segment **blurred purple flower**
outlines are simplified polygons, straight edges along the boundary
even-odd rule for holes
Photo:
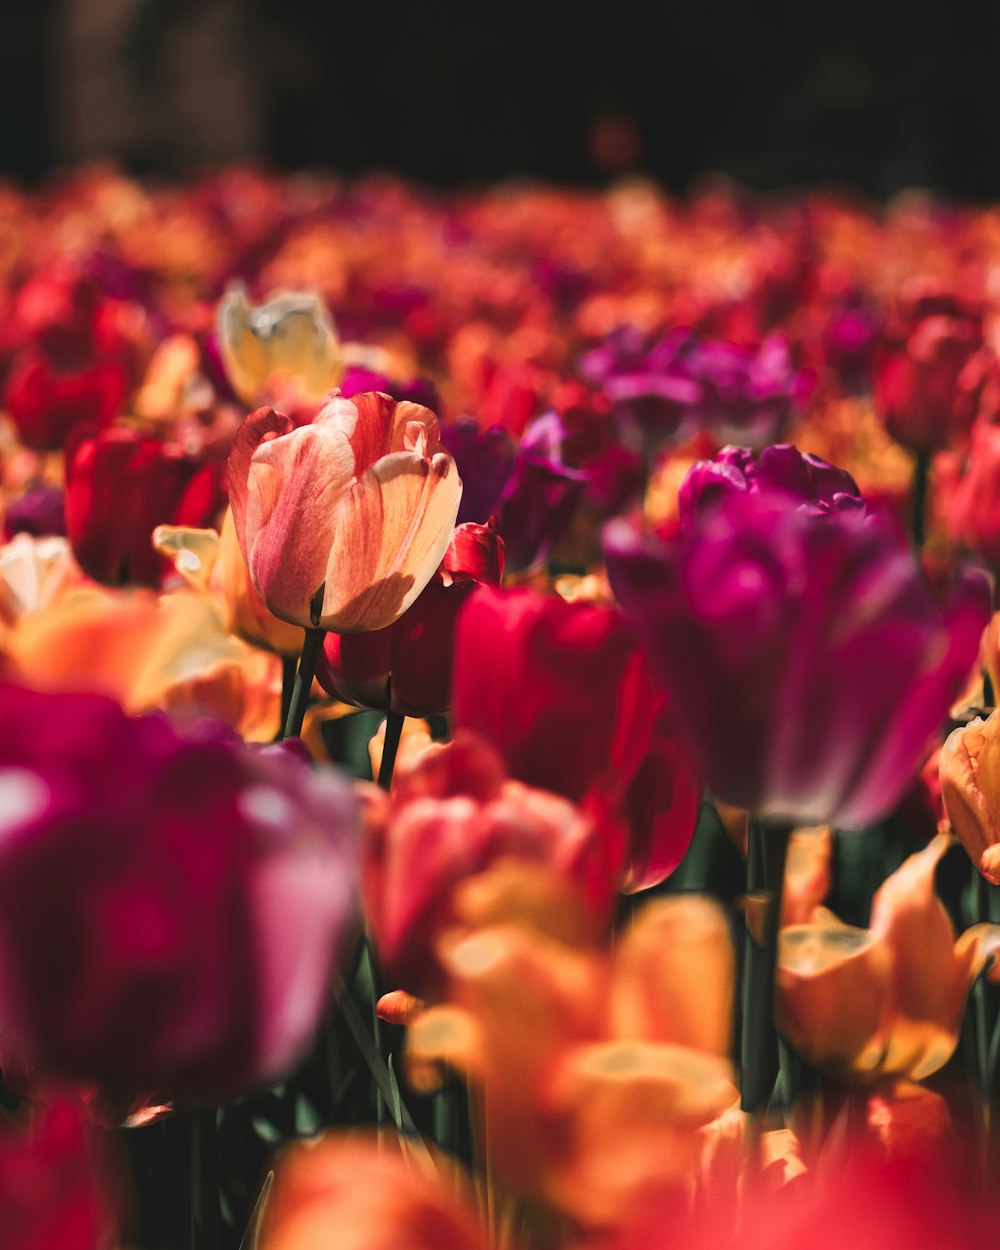
[[[678,496],[679,514],[682,526],[690,528],[703,510],[721,504],[730,492],[740,493],[764,491],[782,492],[809,510],[820,513],[842,510],[863,509],[865,505],[859,489],[850,474],[808,453],[803,453],[791,444],[773,444],[756,453],[749,448],[726,446],[710,460],[703,460],[694,464],[682,482]]]
[[[29,486],[24,493],[7,504],[4,514],[4,537],[9,541],[18,533],[26,533],[34,537],[65,536],[66,528],[64,494],[61,488],[53,485],[38,482]]]
[[[767,337],[757,350],[718,340],[704,340],[688,328],[674,328],[656,340],[630,327],[621,327],[581,360],[581,374],[605,392],[627,443],[653,449],[681,441],[698,429],[708,429],[721,441],[735,440],[758,447],[774,440],[791,413],[812,392],[812,371],[798,369],[792,361],[786,341],[777,334]]]
[[[223,725],[204,720],[182,735],[161,715],[130,719],[113,701],[91,694],[45,694],[3,685],[0,694],[0,1002],[5,1047],[48,1078],[97,1082],[117,1093],[152,1089],[169,1098],[223,1099],[285,1073],[308,1044],[327,1003],[331,972],[355,921],[356,865],[354,801],[349,787],[330,772],[318,773],[287,747],[250,750]]]
[[[969,572],[958,581],[947,604],[936,605],[908,548],[883,519],[856,508],[821,513],[775,491],[723,491],[718,507],[697,510],[691,527],[668,543],[623,520],[610,523],[605,535],[609,575],[618,599],[645,636],[655,662],[675,695],[678,715],[691,740],[711,788],[721,799],[759,814],[813,824],[859,826],[880,818],[900,799],[975,660],[980,636],[989,618],[989,592],[984,578]]]
[[[417,403],[429,408],[436,414],[440,413],[440,396],[434,384],[429,380],[417,377],[404,382],[397,382],[380,372],[361,365],[351,365],[346,368],[340,384],[341,394],[348,399],[356,395],[374,391],[386,393],[399,402],[406,401]]]

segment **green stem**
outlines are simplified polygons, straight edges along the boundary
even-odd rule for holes
[[[382,758],[378,778],[378,786],[386,791],[390,789],[401,734],[405,717],[401,714],[389,710],[387,716]]]
[[[301,655],[295,677],[287,716],[282,737],[285,739],[300,736],[303,722],[308,703],[317,662],[326,632],[324,629],[306,629]]]
[[[191,1213],[191,1250],[218,1250],[220,1235],[220,1216],[215,1108],[199,1108],[194,1109],[191,1114],[191,1180],[190,1191]]]
[[[766,1111],[778,1071],[777,1037],[774,1025],[774,985],[785,859],[789,832],[788,828],[752,817],[748,820],[747,903],[751,908],[758,899],[766,909],[756,935],[751,924],[747,924],[743,971],[743,1011],[741,1049],[742,1109],[750,1114],[761,1115]]]
[[[292,698],[297,666],[297,659],[293,656],[283,656],[282,661],[282,681],[280,711],[280,724],[283,732],[287,720]]]

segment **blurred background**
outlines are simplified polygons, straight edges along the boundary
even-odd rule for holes
[[[383,167],[435,184],[456,185],[519,173],[588,184],[637,168],[681,191],[700,171],[721,170],[756,188],[835,182],[881,196],[912,185],[970,198],[1000,197],[1000,5],[971,0],[926,7],[889,0],[842,0],[834,4],[619,0],[615,5],[514,0],[495,8],[443,0],[413,5],[266,0],[10,0],[0,7],[3,106],[0,115],[0,172],[30,182],[63,165],[106,156],[131,172],[176,175],[203,164],[254,157],[281,169],[328,164],[348,174]]]

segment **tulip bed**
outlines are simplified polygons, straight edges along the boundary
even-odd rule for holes
[[[435,195],[385,176],[352,182],[231,169],[184,187],[151,188],[103,169],[76,173],[31,194],[0,188],[0,1105],[1,1250],[484,1250],[979,1247],[997,1221],[1000,892],[1000,616],[994,614],[1000,530],[1000,213],[909,195],[879,208],[831,191],[761,199],[719,182],[681,202],[638,180],[597,194],[528,184]]]

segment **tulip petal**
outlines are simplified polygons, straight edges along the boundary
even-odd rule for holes
[[[428,461],[417,451],[400,451],[388,454],[371,466],[343,498],[325,539],[329,553],[322,606],[317,624],[344,633],[383,628],[398,618],[415,600],[441,563],[449,544],[461,497],[461,484],[452,459],[440,453]]]

